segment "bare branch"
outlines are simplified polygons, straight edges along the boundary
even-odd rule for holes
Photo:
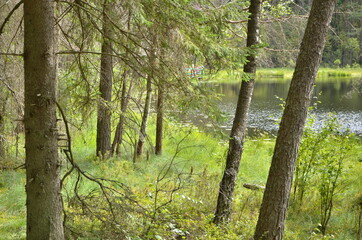
[[[23,53],[8,53],[0,52],[0,56],[15,56],[20,57],[18,56],[23,57]]]
[[[4,28],[6,24],[10,19],[13,13],[22,5],[23,1],[24,0],[21,0],[21,1],[17,3],[7,16],[2,24],[0,28],[0,36],[3,32]]]
[[[299,52],[299,49],[279,49],[267,48],[263,48],[266,50],[276,52]]]
[[[263,19],[259,21],[262,23],[268,23],[279,22],[283,22],[293,18],[307,19],[308,17],[308,15],[291,15],[284,17],[275,18]]]
[[[249,21],[247,20],[230,20],[226,19],[225,21],[226,23],[235,24],[244,23]]]

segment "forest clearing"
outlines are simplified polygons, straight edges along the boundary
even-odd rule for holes
[[[75,239],[121,239],[134,240],[203,239],[207,240],[242,239],[264,240],[299,239],[362,240],[362,0],[172,0],[90,1],[0,0],[0,239],[54,240]]]

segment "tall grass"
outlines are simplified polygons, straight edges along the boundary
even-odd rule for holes
[[[25,239],[25,234],[26,230],[25,223],[25,215],[26,211],[25,206],[25,181],[24,170],[19,170],[15,171],[4,171],[0,172],[0,234],[0,238],[6,240],[21,239]]]
[[[93,176],[115,180],[123,184],[125,189],[117,189],[138,204],[132,203],[122,195],[109,195],[109,200],[102,197],[98,185],[85,179],[80,182],[78,192],[101,218],[96,220],[77,200],[74,194],[74,188],[78,176],[74,173],[66,180],[63,192],[68,219],[67,225],[80,235],[67,233],[70,239],[119,239],[120,234],[125,232],[133,239],[172,239],[178,237],[187,236],[191,239],[248,239],[252,237],[258,214],[263,192],[250,190],[242,187],[244,183],[264,185],[267,177],[274,146],[274,140],[263,137],[247,139],[234,197],[233,220],[228,226],[217,227],[210,223],[212,219],[228,146],[227,139],[222,139],[200,131],[196,128],[173,122],[166,123],[164,154],[160,156],[151,155],[135,165],[132,160],[132,149],[128,149],[129,154],[124,154],[121,158],[115,157],[108,160],[96,159],[94,149],[94,132],[86,131],[82,133],[76,132],[73,146],[75,159],[82,169]],[[328,239],[352,239],[355,235],[355,224],[354,199],[361,195],[361,178],[362,164],[357,161],[362,155],[361,140],[350,138],[350,143],[354,147],[348,160],[349,166],[345,181],[348,186],[347,191],[337,197],[328,235]],[[0,239],[25,239],[25,214],[24,169],[16,171],[1,171],[0,176]],[[285,239],[323,239],[315,230],[318,225],[318,202],[317,191],[313,190],[302,208],[295,209],[291,207],[288,215]],[[107,206],[107,200],[113,202],[116,218],[121,229],[110,221],[112,215]],[[154,125],[150,126],[149,137],[153,140]],[[170,195],[180,182],[180,188]],[[67,164],[63,164],[65,172]],[[153,149],[148,147],[149,152]]]

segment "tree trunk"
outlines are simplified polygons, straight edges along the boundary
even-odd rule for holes
[[[102,48],[100,76],[100,83],[99,87],[100,95],[100,100],[98,105],[97,128],[96,148],[97,156],[106,157],[110,153],[111,147],[111,113],[108,105],[111,101],[112,89],[112,56],[110,56],[112,49],[111,42],[109,39],[111,36],[111,31],[110,27],[111,25],[106,14],[109,7],[108,3],[104,3],[103,10],[103,39]]]
[[[284,225],[289,199],[296,159],[307,114],[311,99],[313,87],[320,62],[330,21],[335,7],[335,0],[315,0],[313,3],[297,61],[295,70],[286,101],[286,104],[277,138],[274,152],[259,217],[255,232],[254,239],[258,240],[263,239],[272,239],[274,240],[283,238]]]
[[[5,158],[5,136],[4,119],[2,113],[0,113],[0,166],[2,165],[3,161]]]
[[[7,95],[4,99],[0,99],[2,103],[1,109],[0,112],[0,169],[2,165],[2,164],[5,159],[6,150],[5,145],[5,119],[6,113],[7,99]],[[3,93],[1,92],[0,92],[1,95]]]
[[[62,219],[62,208],[60,182],[60,165],[58,157],[57,140],[56,109],[56,79],[54,45],[54,1],[44,1],[24,0],[24,59],[25,81],[25,117],[24,115],[25,129],[26,169],[26,190],[27,198],[26,202],[27,210],[27,240],[52,239],[60,240],[64,239],[64,235]]]
[[[148,76],[147,79],[147,90],[145,103],[144,108],[141,125],[139,135],[139,139],[136,148],[135,161],[136,161],[142,156],[143,152],[143,148],[146,137],[146,132],[147,124],[149,116],[151,102],[152,92],[152,79],[153,75],[152,73],[152,69],[151,72]],[[152,59],[151,62],[153,61]],[[151,66],[153,65],[152,63]]]
[[[362,30],[361,30],[360,31],[359,36],[359,55],[358,62],[361,67],[362,67]],[[360,24],[359,24],[360,30],[361,28],[362,28],[362,18],[360,18]],[[360,0],[360,7],[362,4],[362,0]]]
[[[124,74],[123,83],[121,97],[121,112],[117,126],[114,138],[112,145],[111,154],[113,156],[115,151],[117,155],[120,155],[120,147],[122,143],[123,139],[123,135],[125,119],[125,115],[124,115],[127,109],[132,89],[133,82],[133,78],[131,81],[127,90],[127,78],[126,73]]]
[[[155,154],[158,155],[162,155],[162,150],[163,130],[163,126],[164,106],[164,94],[163,87],[160,82],[158,88],[157,112],[156,127],[156,139]]]
[[[249,81],[242,81],[234,120],[230,136],[228,153],[223,177],[220,186],[215,216],[213,222],[216,224],[229,221],[231,216],[232,208],[232,200],[237,176],[239,169],[240,161],[243,150],[244,140],[247,130],[247,119],[254,86],[254,79],[250,79]],[[247,47],[252,48],[259,43],[259,20],[262,0],[252,0],[249,8],[250,18],[248,21],[247,40]],[[248,62],[244,67],[244,72],[246,73],[255,74],[256,68],[256,59],[255,52],[251,52],[247,58]]]
[[[358,240],[362,239],[362,199],[360,199],[358,204],[357,209],[359,212],[358,212],[357,229],[357,240]]]

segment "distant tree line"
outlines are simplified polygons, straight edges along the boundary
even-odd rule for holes
[[[322,61],[322,66],[327,67],[355,67],[362,66],[362,0],[339,0],[330,26]],[[307,19],[308,13],[311,7],[312,1],[308,0],[287,1],[289,15],[281,17],[279,21],[265,21],[262,25],[262,39],[268,46],[262,51],[259,64],[262,67],[294,67],[296,57],[298,53],[300,42]]]

